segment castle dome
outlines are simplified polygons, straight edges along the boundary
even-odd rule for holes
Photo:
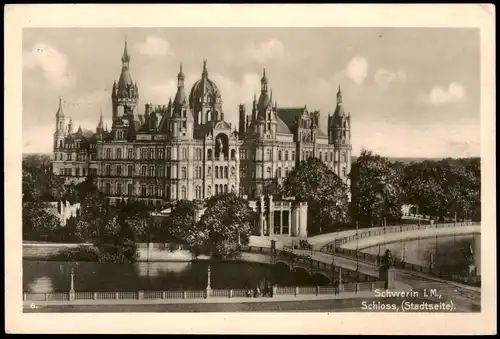
[[[206,67],[206,61],[205,59],[203,69],[202,78],[195,83],[192,87],[189,97],[189,104],[192,109],[197,103],[206,102],[207,99],[210,104],[214,102],[219,103],[221,102],[221,97],[220,92],[217,86],[213,81],[208,78],[208,73]]]

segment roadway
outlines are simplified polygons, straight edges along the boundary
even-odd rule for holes
[[[403,240],[409,240],[419,238],[432,238],[438,236],[442,236],[461,235],[479,233],[481,232],[481,225],[467,225],[469,226],[451,227],[430,229],[412,230],[400,232],[388,233],[383,235],[360,238],[356,241],[356,240],[343,244],[339,247],[347,249],[355,250],[356,248],[361,249],[376,246],[383,243],[397,242]]]
[[[456,304],[459,309],[463,311],[474,311],[480,309],[481,305],[481,288],[459,284],[433,277],[417,272],[397,269],[395,278],[396,290],[404,291],[413,290],[422,292],[425,290],[435,289],[437,293],[441,295],[441,300],[452,301]],[[355,271],[357,264],[356,260],[352,258],[335,255],[333,265]],[[359,271],[364,274],[378,277],[378,267],[374,264],[359,260]],[[326,263],[331,264],[333,256],[330,254],[315,251],[312,255],[312,259]],[[311,251],[303,250],[293,250],[294,253],[311,256]]]

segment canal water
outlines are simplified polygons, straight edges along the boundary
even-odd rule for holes
[[[435,268],[440,271],[447,272],[454,274],[464,274],[468,266],[467,255],[472,248],[473,255],[479,255],[480,249],[476,246],[480,241],[481,234],[470,235],[444,236],[404,241],[405,242],[395,242],[363,249],[360,251],[376,255],[380,254],[383,255],[386,249],[390,249],[394,257],[405,260],[405,262],[427,267],[434,261]]]
[[[317,275],[311,276],[304,270],[291,270],[283,264],[269,265],[256,263],[204,261],[185,262],[138,263],[129,265],[88,262],[73,263],[63,262],[23,260],[23,291],[31,293],[65,292],[69,291],[71,268],[74,268],[74,287],[76,292],[129,292],[141,290],[159,291],[176,290],[204,290],[207,283],[207,271],[209,263],[211,268],[211,289],[221,289],[225,288],[238,289],[254,288],[265,279],[280,286],[324,286],[332,283],[324,276]]]

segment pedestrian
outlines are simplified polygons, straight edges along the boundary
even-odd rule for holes
[[[334,282],[334,294],[337,295],[339,294],[339,282],[340,281],[336,280]]]

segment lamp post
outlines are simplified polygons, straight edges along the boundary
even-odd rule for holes
[[[207,279],[206,294],[206,298],[208,298],[210,297],[211,289],[211,268],[209,264],[207,272]]]
[[[356,265],[357,279],[359,282],[359,243],[358,226],[358,221],[356,221]]]

